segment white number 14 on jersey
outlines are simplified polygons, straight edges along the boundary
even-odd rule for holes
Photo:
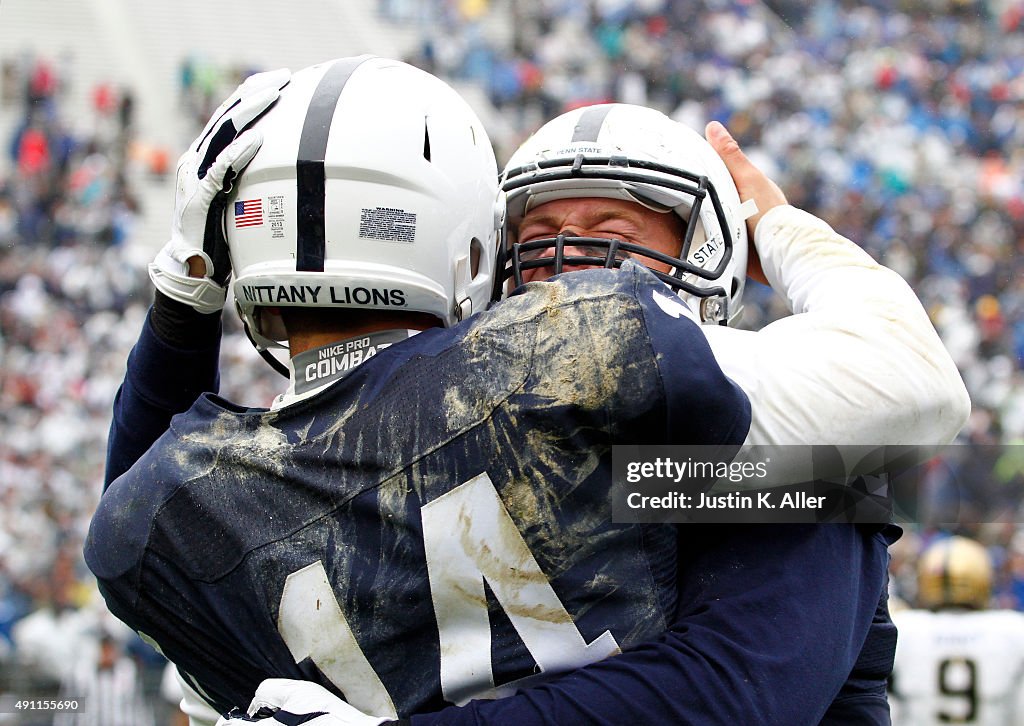
[[[440,674],[444,699],[460,705],[474,698],[493,698],[507,695],[543,675],[579,667],[620,652],[618,645],[609,630],[587,644],[528,548],[486,472],[462,484],[421,508],[428,577],[440,639]],[[321,560],[288,575],[280,602],[278,628],[296,663],[308,658],[344,693],[349,703],[367,713],[397,719],[393,700],[364,655],[335,596]],[[542,673],[495,688],[491,665],[490,625],[484,586],[485,580]]]

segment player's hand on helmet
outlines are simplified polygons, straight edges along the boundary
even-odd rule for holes
[[[301,680],[279,679],[267,679],[260,684],[246,714],[229,714],[219,719],[216,726],[246,726],[255,723],[271,726],[302,723],[306,726],[375,726],[389,722],[388,718],[365,715],[318,684]]]
[[[713,121],[706,125],[705,136],[710,144],[723,160],[737,188],[742,203],[752,199],[756,204],[757,212],[747,219],[749,247],[747,276],[760,282],[767,284],[754,243],[757,224],[768,210],[788,203],[786,198],[780,187],[751,162],[742,150],[737,142],[721,123]]]
[[[231,271],[222,220],[227,197],[234,179],[252,159],[262,144],[262,134],[256,129],[247,129],[256,119],[273,105],[290,78],[287,68],[251,75],[216,110],[202,132],[179,159],[176,172],[176,194],[170,241],[163,247],[149,266],[150,277],[156,288],[169,297],[192,307],[200,313],[213,313],[222,310],[226,297],[226,283]]]

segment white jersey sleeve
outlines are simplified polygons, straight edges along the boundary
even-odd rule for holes
[[[1009,726],[1024,723],[1024,713],[1018,711],[1024,683],[1024,614],[1014,611],[938,612],[908,610],[892,614],[899,632],[890,698],[895,724],[910,726],[957,723],[979,726]]]
[[[755,242],[766,276],[775,292],[783,296],[794,314],[767,325],[757,332],[714,326],[702,327],[723,371],[746,392],[751,401],[752,423],[745,443],[752,446],[806,444],[865,446],[890,445],[939,445],[951,442],[966,421],[971,406],[963,380],[913,290],[897,273],[877,263],[866,252],[814,216],[788,205],[769,210],[757,225]]]

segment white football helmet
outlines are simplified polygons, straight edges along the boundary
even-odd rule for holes
[[[285,333],[274,308],[285,306],[358,308],[430,313],[448,326],[487,307],[498,288],[495,277],[504,207],[492,145],[475,113],[453,89],[435,76],[401,62],[368,55],[321,63],[294,73],[275,104],[255,125],[263,134],[263,145],[237,181],[226,210],[224,223],[234,277],[233,290],[236,306],[258,350],[284,346]]]
[[[746,216],[733,181],[723,161],[701,134],[653,109],[626,104],[603,104],[574,109],[541,126],[511,157],[501,178],[508,204],[508,258],[503,276],[521,285],[521,270],[552,264],[561,272],[559,248],[566,244],[564,237],[518,243],[514,234],[526,211],[547,202],[567,198],[604,197],[632,201],[659,212],[674,212],[684,220],[686,231],[679,258],[659,256],[637,245],[576,238],[571,244],[609,249],[603,257],[566,259],[574,264],[619,266],[623,257],[632,256],[643,264],[643,255],[674,266],[670,273],[654,273],[676,290],[702,321],[725,324],[739,314],[747,263]],[[555,248],[554,257],[536,257],[541,248]]]

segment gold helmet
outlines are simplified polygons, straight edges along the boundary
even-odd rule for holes
[[[933,543],[923,553],[918,564],[918,606],[930,609],[957,607],[973,609],[983,609],[988,605],[992,590],[993,566],[987,550],[976,541],[960,536],[952,536]]]

